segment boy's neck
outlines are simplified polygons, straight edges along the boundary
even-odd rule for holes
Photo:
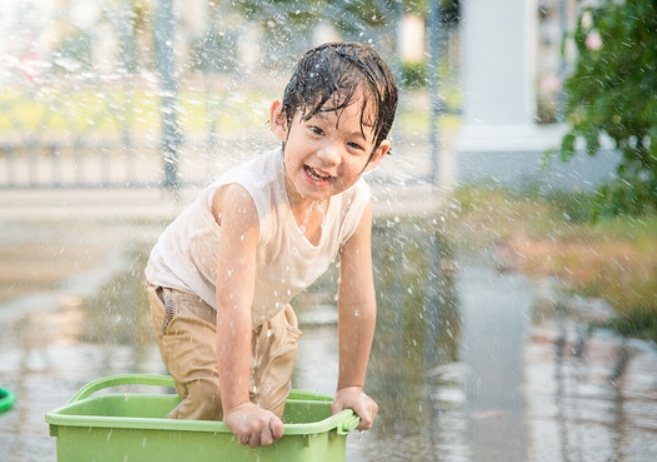
[[[288,200],[291,208],[295,216],[304,216],[311,213],[315,210],[325,213],[328,208],[330,198],[319,200],[313,200],[301,197],[297,195],[296,197],[292,197],[288,196]]]

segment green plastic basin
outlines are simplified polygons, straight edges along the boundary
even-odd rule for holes
[[[192,461],[197,462],[243,461],[276,462],[342,462],[346,457],[346,435],[358,426],[359,419],[350,409],[334,415],[329,412],[333,397],[295,390],[289,394],[283,418],[285,431],[283,437],[270,446],[254,449],[240,445],[233,434],[223,422],[209,421],[175,420],[164,418],[179,402],[178,396],[164,393],[147,394],[141,393],[104,393],[90,396],[102,389],[119,385],[134,384],[173,387],[173,380],[169,376],[146,375],[122,375],[100,379],[85,386],[65,406],[47,413],[45,419],[50,428],[50,435],[57,438],[57,462],[168,462]]]
[[[15,394],[8,389],[0,388],[0,414],[12,408],[16,400]]]

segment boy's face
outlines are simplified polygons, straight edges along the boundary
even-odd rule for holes
[[[273,102],[271,112],[271,126],[278,139],[285,143],[284,155],[288,193],[291,201],[298,200],[320,201],[342,192],[355,184],[362,174],[376,166],[389,149],[389,143],[386,139],[374,150],[373,128],[366,125],[361,126],[362,99],[357,92],[347,106],[336,111],[320,112],[307,120],[302,120],[299,110],[288,127],[285,114],[281,114],[280,102]],[[333,104],[330,100],[327,104]]]

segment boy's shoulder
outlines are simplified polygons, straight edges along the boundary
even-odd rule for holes
[[[342,193],[347,197],[357,196],[361,196],[369,199],[372,194],[372,191],[370,186],[365,179],[361,177],[357,182],[345,191]]]
[[[371,189],[367,182],[362,177],[352,186],[338,195],[340,212],[341,220],[345,220],[347,216],[355,216],[359,219],[367,205],[371,201],[372,193]]]

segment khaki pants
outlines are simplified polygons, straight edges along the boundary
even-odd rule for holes
[[[222,420],[221,394],[216,353],[216,311],[197,296],[181,291],[149,285],[148,294],[151,307],[151,318],[164,364],[174,380],[176,389],[181,399],[180,404],[170,412],[168,418],[206,420]],[[269,321],[255,329],[252,334],[250,400],[273,412],[280,417],[283,413],[286,399],[289,394],[298,345],[297,341],[301,335],[294,312],[289,305]]]

